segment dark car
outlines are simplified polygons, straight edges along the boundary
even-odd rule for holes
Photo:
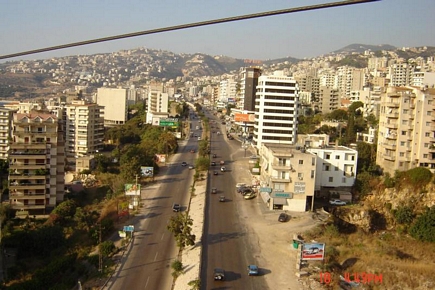
[[[218,156],[215,154],[213,154],[212,157],[215,158]]]
[[[214,271],[214,280],[217,281],[221,281],[225,279],[225,271],[223,269],[219,268],[215,268]]]
[[[211,166],[216,166],[216,162],[212,161],[214,162],[211,162]]]
[[[257,276],[259,274],[258,267],[255,265],[249,265],[248,268],[248,275],[251,276]]]
[[[285,213],[281,213],[278,218],[278,221],[281,222],[286,222],[288,218],[288,215]]]
[[[219,202],[225,202],[226,200],[225,196],[220,196],[219,198]]]
[[[218,171],[214,171],[214,175],[218,175],[219,174]]]
[[[174,203],[172,208],[174,212],[180,212],[181,211],[181,207],[180,204],[178,204]]]
[[[211,192],[212,194],[216,194],[217,192],[217,188],[211,188]]]
[[[182,162],[181,165],[183,166],[187,166],[187,162]]]

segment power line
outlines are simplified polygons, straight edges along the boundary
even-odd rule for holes
[[[83,41],[60,45],[43,48],[0,56],[0,59],[4,59],[21,56],[62,49],[86,45],[103,42],[152,34],[178,30],[197,27],[243,20],[244,20],[291,13],[315,10],[327,8],[351,5],[371,2],[382,1],[380,0],[349,0],[347,1],[331,2],[322,4],[298,7],[271,11],[224,18],[199,22],[185,24],[154,29],[118,35],[94,39]]]

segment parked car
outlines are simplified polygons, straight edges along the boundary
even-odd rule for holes
[[[187,166],[187,162],[182,162],[181,165],[183,166]]]
[[[219,198],[219,202],[225,202],[226,200],[225,196],[220,196]]]
[[[174,203],[172,207],[173,211],[176,212],[180,212],[181,208],[180,204]]]
[[[247,186],[246,183],[237,183],[236,186],[236,190],[240,189],[238,188],[243,188]]]
[[[329,204],[332,205],[337,205],[341,206],[342,205],[346,205],[346,202],[338,199],[333,199],[329,201]]]
[[[213,175],[214,173],[214,175],[218,175],[218,171],[214,171]]]
[[[212,161],[214,162],[211,162],[211,166],[216,166],[216,162]]]
[[[194,169],[194,166],[193,165],[189,165],[188,169],[189,168],[190,169]]]
[[[249,265],[248,268],[248,275],[251,276],[257,276],[259,274],[258,267],[255,265]]]
[[[215,158],[218,156],[215,154],[213,154],[212,157]]]
[[[215,268],[214,271],[214,280],[217,281],[221,281],[225,279],[225,271],[223,269],[219,268]]]
[[[278,221],[281,222],[286,222],[288,218],[288,215],[285,213],[281,213],[278,218]]]
[[[239,188],[238,193],[242,194],[244,196],[248,194],[252,194],[254,193],[252,189],[248,187],[242,187],[244,188]]]
[[[221,167],[220,170],[221,172],[225,172],[226,170],[226,168],[225,167]]]
[[[217,192],[217,188],[211,188],[211,192],[212,194],[216,194]]]
[[[221,166],[225,164],[225,161],[221,160],[220,163]]]

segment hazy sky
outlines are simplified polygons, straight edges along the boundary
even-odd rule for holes
[[[143,47],[172,51],[176,53],[205,53],[211,55],[225,55],[237,58],[260,60],[273,59],[288,56],[299,58],[318,56],[341,48],[352,43],[358,43],[375,45],[388,44],[399,47],[406,46],[435,46],[435,0],[382,0],[382,1],[253,19],[143,36],[31,55],[7,60],[30,59],[42,59],[68,55],[101,53]],[[68,43],[176,25],[275,10],[339,1],[299,0],[148,0],[99,1],[95,0],[47,0],[43,1],[29,0],[0,0],[0,55],[3,55]]]

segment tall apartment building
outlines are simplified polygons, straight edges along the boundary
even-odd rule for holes
[[[0,159],[6,160],[8,157],[9,146],[11,135],[11,125],[13,113],[17,111],[2,107],[0,107]]]
[[[320,87],[319,108],[322,114],[326,114],[331,113],[331,112],[340,108],[340,103],[341,99],[339,95],[339,90],[333,88],[327,87]]]
[[[384,171],[394,175],[395,170],[403,171],[418,167],[425,167],[435,172],[435,108],[434,103],[435,89],[428,89],[424,91],[409,87],[389,87],[386,93],[381,96],[381,107],[380,111],[377,153],[376,163],[382,167]]]
[[[255,111],[256,88],[258,84],[258,79],[261,75],[261,69],[256,67],[251,67],[247,68],[244,68],[241,73],[240,92],[240,98],[238,108],[245,111]]]
[[[75,100],[70,104],[66,105],[65,109],[66,113],[65,127],[66,131],[65,138],[67,158],[74,160],[74,158],[93,154],[103,149],[104,131],[103,107],[93,103],[89,103],[84,100]]]
[[[167,93],[163,93],[162,91],[151,90],[148,94],[147,105],[147,109],[146,122],[150,124],[154,123],[153,122],[153,118],[166,118],[170,115],[168,114],[169,110],[168,106],[169,102],[169,97]]]
[[[104,127],[110,127],[117,126],[125,124],[128,119],[128,97],[126,89],[118,88],[98,88],[97,93],[96,103],[100,106],[104,107]]]
[[[284,76],[282,72],[278,71],[270,76],[260,76],[258,82],[256,96],[255,117],[253,143],[258,150],[263,143],[276,144],[292,144],[296,141],[297,129],[298,105],[298,87],[296,81],[290,77]]]
[[[18,211],[24,211],[31,215],[47,214],[59,203],[63,201],[64,197],[64,175],[65,159],[62,121],[58,123],[58,118],[52,114],[33,111],[28,113],[16,113],[13,115],[12,128],[12,139],[9,152],[9,202],[12,209]]]
[[[415,69],[413,65],[406,63],[397,63],[390,66],[389,69],[390,82],[390,86],[396,87],[407,86],[411,85],[413,73]]]
[[[219,101],[227,103],[230,99],[236,99],[237,89],[237,82],[234,80],[228,79],[220,82],[219,99]]]

